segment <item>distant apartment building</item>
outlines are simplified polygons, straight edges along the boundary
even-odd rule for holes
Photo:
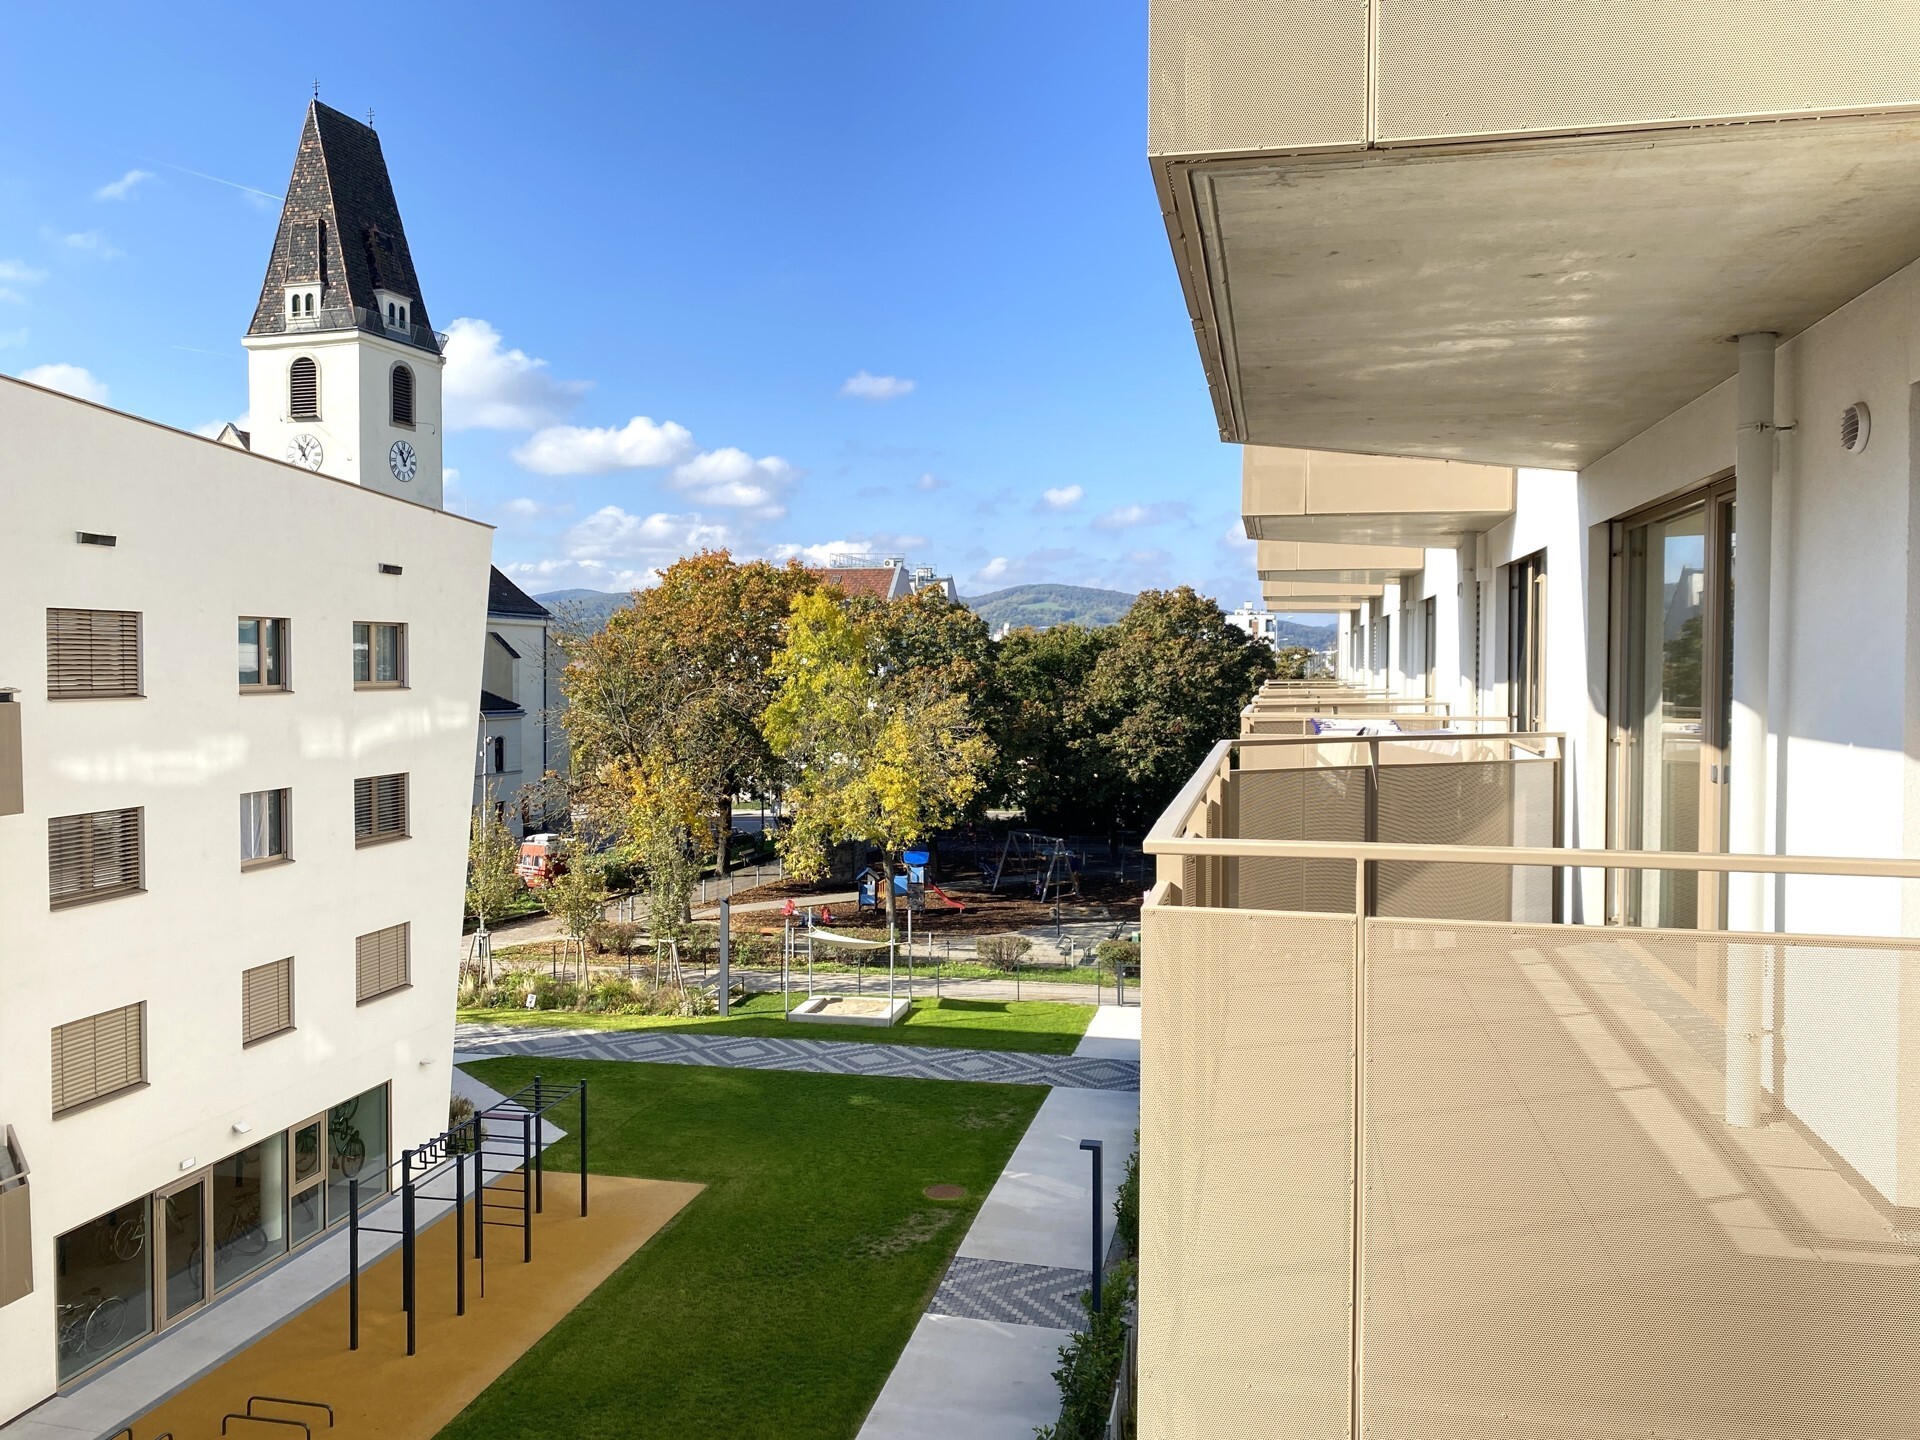
[[[1221,438],[1244,447],[1242,511],[1267,606],[1336,618],[1339,688],[1269,686],[1154,829],[1159,878],[1146,909],[1140,1435],[1885,1437],[1914,1432],[1920,1397],[1909,1344],[1920,1316],[1920,859],[1920,31],[1908,6],[1853,6],[1843,31],[1819,7],[1383,4],[1240,7],[1158,0],[1151,6],[1150,161]]]
[[[891,601],[928,588],[938,589],[951,601],[958,602],[957,588],[952,577],[939,575],[932,567],[923,565],[909,567],[903,557],[846,557],[826,566],[810,567],[811,573],[848,595]]]
[[[377,1196],[396,1152],[446,1129],[455,983],[490,544],[489,528],[440,509],[439,339],[432,330],[375,134],[316,101],[308,111],[265,284],[248,335],[252,453],[8,379],[0,383],[0,527],[11,591],[0,626],[0,958],[0,1420],[10,1418],[204,1308],[344,1218],[350,1180]]]
[[[560,676],[564,663],[558,649],[552,614],[496,567],[491,570],[487,608],[486,644],[480,699],[480,737],[475,766],[473,805],[493,813],[516,836],[547,828],[551,814],[565,805],[556,795],[554,782],[567,771],[567,753],[561,711]]]

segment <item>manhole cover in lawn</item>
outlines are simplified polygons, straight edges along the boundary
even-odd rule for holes
[[[942,1183],[929,1186],[923,1192],[927,1198],[938,1200],[955,1200],[964,1199],[967,1194],[965,1187],[953,1184]]]

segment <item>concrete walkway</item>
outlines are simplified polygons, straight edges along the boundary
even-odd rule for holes
[[[85,1382],[58,1395],[0,1427],[0,1440],[96,1440],[128,1425],[347,1282],[348,1234],[343,1226],[223,1296]],[[456,1069],[453,1088],[484,1110],[498,1106],[502,1096]],[[362,1271],[400,1244],[398,1235],[365,1231],[361,1238]],[[416,1225],[422,1230],[449,1212],[451,1201],[421,1196],[416,1201]],[[362,1211],[366,1225],[398,1229],[398,1201],[390,1199]],[[565,1132],[543,1121],[543,1144],[553,1144]],[[493,1159],[488,1166],[489,1179],[518,1168]],[[451,1192],[451,1179],[429,1185],[433,1193]]]
[[[515,1055],[831,1073],[869,1076],[1044,1085],[1076,1089],[1138,1091],[1138,1059],[1109,1055],[1065,1056],[957,1048],[814,1039],[763,1038],[653,1030],[623,1031],[464,1023],[455,1028],[455,1061],[461,1063],[504,1055]]]
[[[1138,1124],[1138,1093],[1056,1088],[1050,1093],[983,1205],[860,1432],[858,1440],[1030,1440],[1034,1429],[1059,1418],[1059,1392],[1051,1376],[1070,1333],[1084,1318],[1077,1296],[1090,1287],[1092,1246],[1090,1158],[1078,1148],[1082,1138],[1100,1139],[1105,1147],[1100,1208],[1102,1253],[1112,1252],[1113,1202]],[[1140,1010],[1102,1006],[1074,1058],[1130,1065],[1138,1076]]]

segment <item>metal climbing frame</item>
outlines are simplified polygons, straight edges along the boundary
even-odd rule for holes
[[[455,1225],[455,1315],[466,1315],[467,1221],[467,1161],[473,1164],[472,1209],[473,1255],[480,1265],[481,1295],[485,1294],[485,1237],[488,1226],[520,1229],[522,1263],[532,1263],[534,1215],[544,1210],[544,1148],[535,1130],[556,1107],[577,1100],[579,1215],[588,1215],[588,1109],[586,1080],[553,1087],[536,1075],[529,1085],[421,1145],[402,1151],[395,1165],[400,1212],[398,1228],[366,1224],[361,1215],[359,1177],[349,1179],[349,1349],[359,1349],[360,1287],[360,1237],[364,1232],[399,1236],[402,1256],[402,1306],[407,1318],[407,1355],[417,1354],[417,1211],[419,1199],[449,1201]],[[495,1168],[496,1180],[519,1173],[518,1195],[489,1193],[488,1158],[513,1162]],[[451,1177],[452,1195],[425,1193],[425,1187]],[[518,1145],[500,1143],[500,1134],[510,1135],[517,1128]],[[496,1219],[488,1212],[504,1210],[518,1218]]]

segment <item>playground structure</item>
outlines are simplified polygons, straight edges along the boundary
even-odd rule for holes
[[[903,873],[893,876],[892,881],[896,902],[910,915],[925,912],[930,894],[948,909],[964,913],[967,907],[930,880],[931,852],[923,848],[904,850],[902,857]],[[885,865],[869,865],[859,878],[858,903],[862,910],[883,908],[881,885],[885,878]]]
[[[1068,846],[1065,838],[1021,830],[1008,831],[989,888],[997,895],[1003,881],[1010,879],[1025,883],[1041,903],[1054,903],[1064,898],[1079,897],[1083,858]]]

